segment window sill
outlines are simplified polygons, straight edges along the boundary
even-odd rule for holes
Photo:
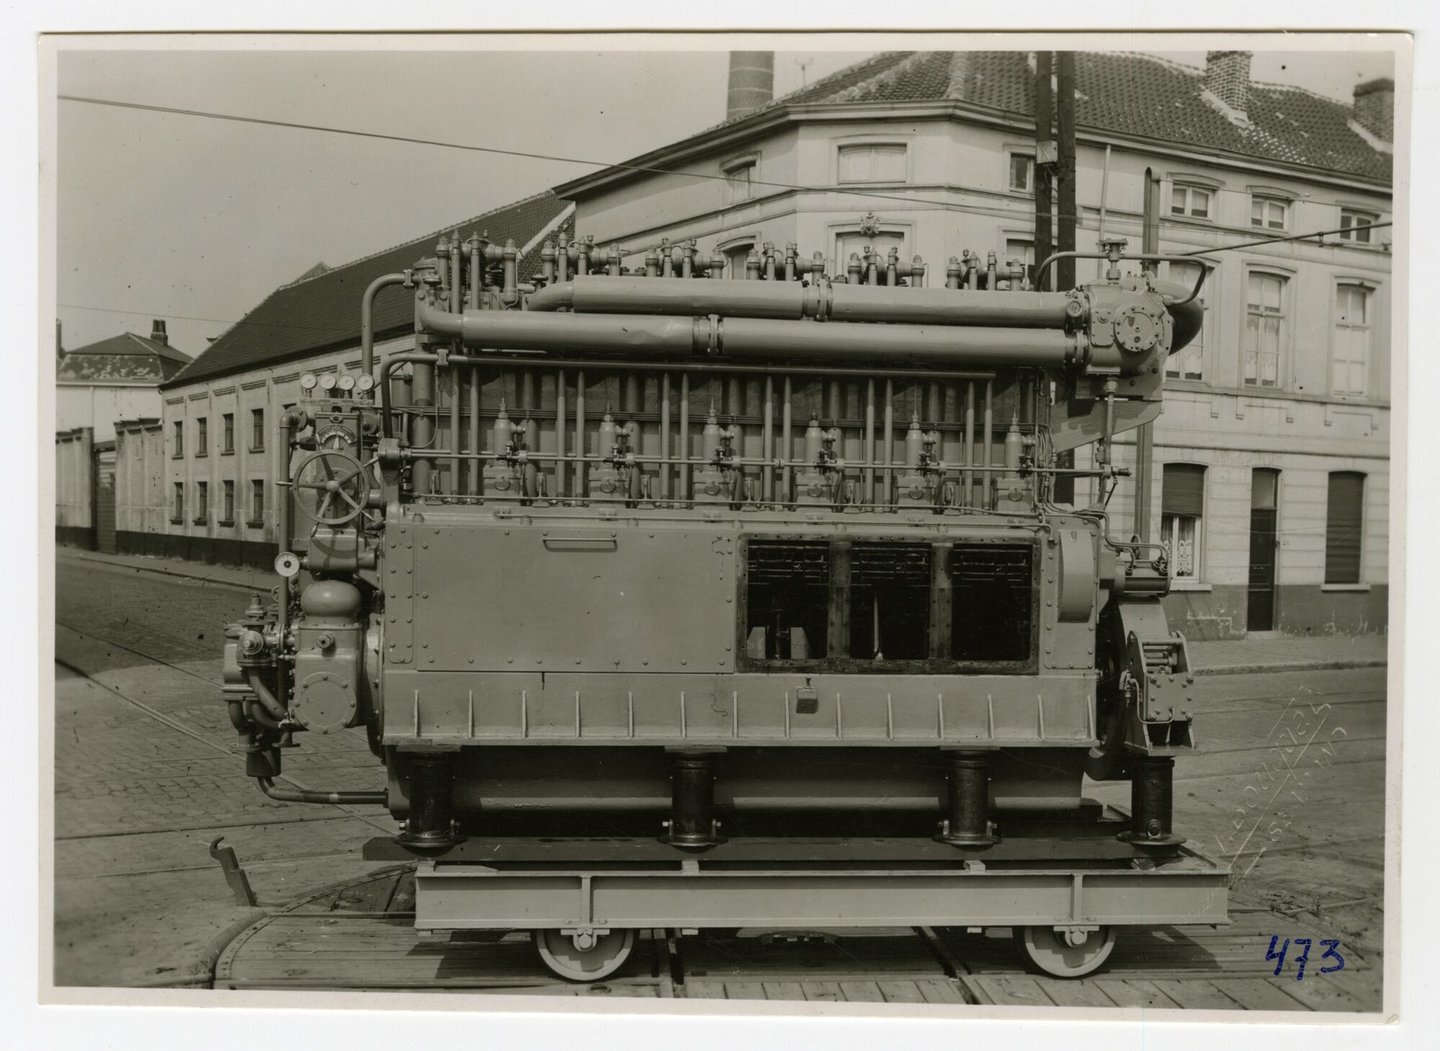
[[[205,517],[197,517],[192,520],[192,524],[199,525],[208,525],[209,520]]]
[[[1348,584],[1332,583],[1326,583],[1321,585],[1321,592],[1367,592],[1371,590],[1371,585],[1367,583],[1352,583]]]
[[[171,517],[168,522],[173,525],[184,525],[184,520],[183,516],[181,517]]]
[[[1198,581],[1182,580],[1172,580],[1170,584],[1170,588],[1172,592],[1210,592],[1214,589],[1212,585]]]
[[[235,449],[228,449],[226,450],[222,450],[220,456],[231,456],[235,455]]]
[[[195,459],[208,458],[208,454],[202,451],[194,454]]]
[[[174,461],[180,461],[184,459],[184,455],[182,451],[182,453],[172,454],[171,459]]]
[[[245,524],[247,528],[264,528],[265,524],[264,520],[247,520]]]
[[[247,450],[251,453],[257,453],[264,452],[264,446],[252,446]]]
[[[236,522],[232,519],[222,519],[217,521],[217,526],[222,527],[233,527]]]

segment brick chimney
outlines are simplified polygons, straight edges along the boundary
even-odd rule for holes
[[[748,114],[772,101],[774,90],[774,52],[730,51],[727,100],[727,121]]]
[[[1355,122],[1381,141],[1387,143],[1393,143],[1394,102],[1394,80],[1387,78],[1379,78],[1357,85],[1353,93]]]
[[[1253,54],[1249,51],[1209,51],[1206,56],[1206,67],[1204,75],[1204,87],[1230,110],[1241,116],[1247,115],[1250,78],[1250,67]]]
[[[154,319],[152,323],[152,330],[150,336],[151,341],[159,343],[163,345],[168,345],[168,336],[166,328],[166,321],[159,319]]]

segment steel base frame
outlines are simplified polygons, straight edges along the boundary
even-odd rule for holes
[[[427,860],[418,863],[416,873],[416,927],[423,930],[498,929],[583,929],[744,927],[1035,926],[1086,929],[1103,925],[1228,924],[1228,869],[1184,851],[1175,861],[1154,867],[1013,869],[989,868],[971,861],[965,868],[942,870],[898,867],[830,869],[747,866],[708,869],[694,859],[666,867],[523,869]]]

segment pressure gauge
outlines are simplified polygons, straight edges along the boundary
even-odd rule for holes
[[[307,372],[301,375],[299,382],[301,389],[308,392],[314,389],[317,385],[318,380],[315,374]]]
[[[356,378],[350,374],[346,373],[338,377],[338,385],[342,391],[350,391],[356,387]]]
[[[364,393],[368,392],[375,387],[375,380],[373,376],[368,374],[360,374],[355,381],[355,389],[357,392]]]
[[[319,385],[321,390],[328,393],[334,389],[337,383],[336,375],[327,373],[319,378]]]

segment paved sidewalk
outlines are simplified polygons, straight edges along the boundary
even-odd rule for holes
[[[1239,674],[1265,672],[1386,666],[1389,640],[1387,635],[1332,635],[1305,637],[1266,634],[1262,637],[1210,642],[1191,641],[1188,648],[1196,674]],[[57,546],[57,559],[109,564],[117,568],[191,579],[267,592],[279,581],[274,574],[258,570],[147,556],[114,555]]]

